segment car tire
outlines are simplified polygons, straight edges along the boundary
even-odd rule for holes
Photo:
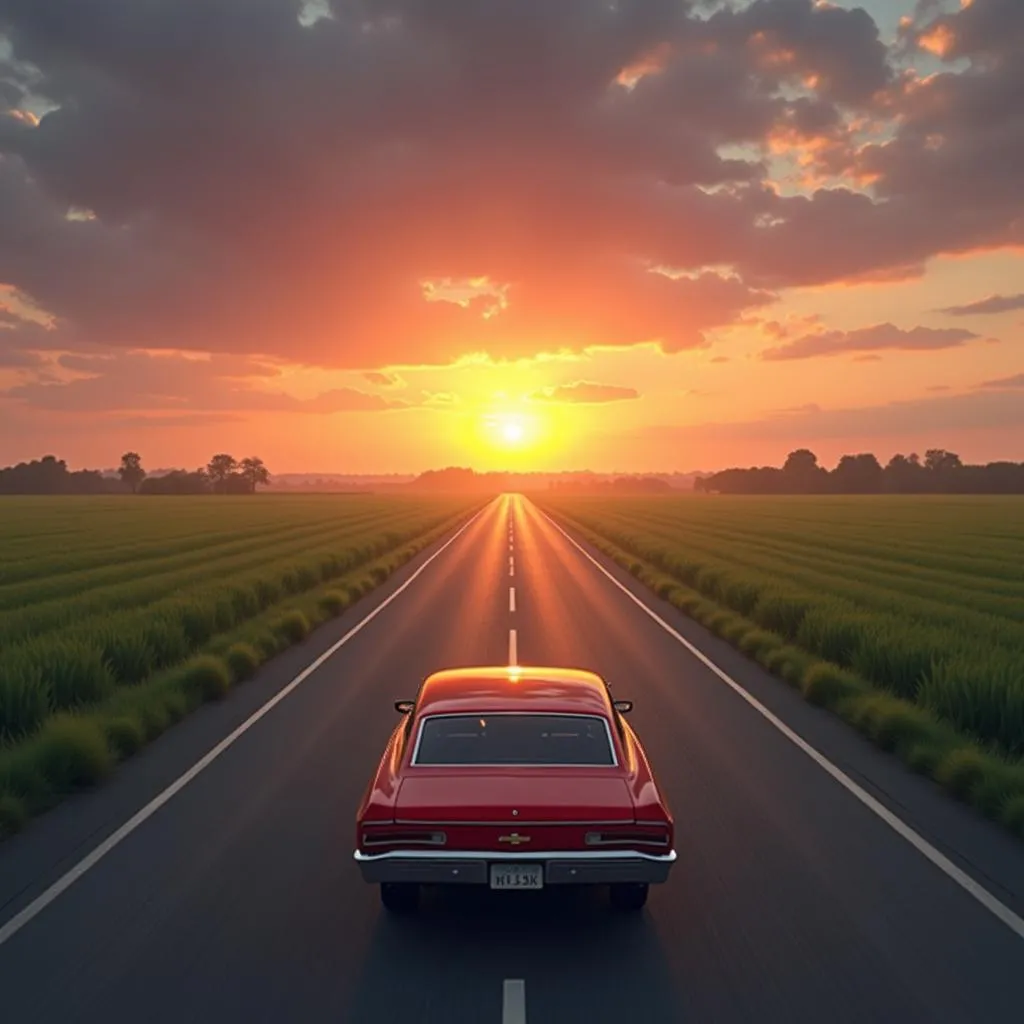
[[[649,889],[649,884],[641,884],[624,883],[610,885],[610,897],[612,908],[617,911],[632,912],[640,911],[646,905]]]
[[[419,905],[420,887],[413,883],[382,883],[380,887],[380,894],[382,903],[387,910],[394,914],[407,915],[415,912]]]

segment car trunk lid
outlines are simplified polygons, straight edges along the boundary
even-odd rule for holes
[[[630,823],[634,821],[633,802],[625,779],[604,769],[590,770],[559,769],[557,773],[549,772],[511,774],[499,772],[491,773],[456,769],[432,772],[416,770],[402,781],[396,801],[396,823],[501,824],[512,826],[542,823],[561,824]]]

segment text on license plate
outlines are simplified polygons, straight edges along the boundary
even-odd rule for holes
[[[492,864],[490,868],[490,889],[543,889],[543,870],[541,864]]]

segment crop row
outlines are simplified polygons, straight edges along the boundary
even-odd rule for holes
[[[258,547],[247,554],[107,588],[61,602],[46,602],[3,617],[4,637],[19,637],[18,643],[5,642],[0,655],[0,742],[12,743],[35,731],[52,714],[109,699],[119,687],[136,686],[155,672],[183,662],[211,640],[288,599],[346,575],[450,520],[460,507],[456,502],[429,503],[395,509],[390,519],[349,532],[340,526],[332,535],[267,552]]]
[[[114,554],[107,553],[106,558],[114,560],[92,567],[43,574],[0,586],[0,610],[26,607],[53,599],[62,600],[122,583],[137,582],[140,578],[155,579],[163,574],[216,564],[232,556],[271,551],[280,552],[284,545],[299,548],[316,543],[319,538],[356,531],[381,522],[381,515],[367,512],[362,515],[304,525],[280,526],[273,530],[251,531],[243,535],[236,532],[225,533],[212,542],[209,538],[196,538],[181,545],[180,549],[167,553],[146,548],[118,548]]]
[[[610,528],[598,509],[589,513],[575,507],[572,518],[704,595],[822,658],[849,669],[898,696],[930,708],[954,726],[1015,755],[1024,755],[1024,629],[1017,623],[985,614],[955,601],[965,596],[960,592],[917,597],[880,585],[877,579],[860,579],[855,562],[838,568],[827,548],[806,552],[815,568],[798,568],[758,557],[756,533],[747,546],[738,541],[727,549],[693,550],[691,537],[673,537],[660,530],[646,533],[642,510],[634,510],[629,531]]]
[[[378,552],[380,545],[392,546],[411,529],[416,529],[423,520],[413,510],[406,510],[401,514],[350,529],[343,523],[309,536],[305,534],[269,545],[253,542],[233,554],[182,567],[174,562],[167,564],[162,574],[145,568],[131,580],[25,606],[5,614],[0,622],[0,644],[9,645],[73,625],[77,630],[90,629],[92,619],[123,608],[140,609],[171,594],[178,598],[213,581],[274,578],[293,569],[307,573],[318,571],[320,562],[329,565],[351,565]]]
[[[662,530],[678,539],[682,537],[700,547],[713,543],[724,545],[739,543],[791,559],[826,550],[830,558],[872,567],[890,576],[897,585],[900,580],[920,580],[939,585],[963,586],[1013,597],[1024,597],[1024,544],[1018,560],[1009,544],[1000,544],[984,557],[977,538],[959,538],[960,550],[950,551],[941,535],[925,543],[920,536],[927,531],[917,531],[919,546],[886,533],[884,527],[875,527],[870,534],[860,538],[850,529],[844,528],[841,533],[822,528],[821,524],[792,526],[788,532],[766,530],[761,524],[753,534],[748,523],[694,521],[673,514],[667,509],[653,510],[644,519],[645,530]],[[624,510],[604,512],[608,525],[628,526],[631,520]]]
[[[929,774],[952,793],[1024,837],[1024,775],[1020,653],[1016,664],[991,657],[981,642],[966,655],[948,656],[930,664],[927,677],[910,700],[879,680],[895,669],[899,675],[907,670],[899,650],[916,632],[913,625],[856,615],[858,611],[821,593],[803,593],[759,579],[744,579],[742,547],[735,548],[731,579],[726,583],[718,566],[685,582],[667,561],[657,561],[657,547],[628,547],[631,538],[609,527],[606,520],[610,505],[621,513],[628,502],[598,503],[582,499],[538,499],[550,513],[628,570],[660,596],[756,660],[769,671],[800,688],[806,698],[837,713],[885,749],[897,753],[912,769]],[[643,530],[644,506],[638,502],[629,509],[634,538]],[[744,611],[735,610],[729,601],[742,593]],[[751,528],[757,530],[757,510],[751,507]],[[984,737],[998,734],[999,743]]]
[[[118,505],[122,498],[61,498],[75,511],[66,528],[54,530],[52,499],[28,499],[15,511],[5,506],[0,544],[0,587],[21,581],[51,578],[126,562],[186,554],[201,548],[212,548],[230,541],[336,524],[341,520],[371,519],[392,514],[400,507],[416,507],[416,499],[353,497],[340,506],[332,495],[298,498],[304,507],[297,513],[293,497],[262,496],[258,506],[241,497],[207,498],[207,508],[196,507],[195,499],[181,498],[171,505],[146,501],[126,510]],[[25,521],[20,536],[11,528],[13,523]]]
[[[420,530],[386,551],[335,577],[315,582],[308,590],[290,593],[250,617],[239,616],[234,627],[222,620],[223,629],[214,634],[185,660],[156,671],[134,686],[117,686],[100,699],[69,710],[53,712],[30,736],[0,746],[0,837],[16,830],[27,818],[50,807],[72,791],[101,781],[117,762],[128,757],[204,701],[220,699],[232,686],[249,678],[260,664],[292,644],[301,642],[316,625],[342,613],[420,551],[467,517],[471,510],[465,502],[423,502]]]
[[[1016,596],[986,586],[986,577],[945,578],[942,583],[918,577],[896,566],[890,566],[880,554],[870,562],[838,553],[831,544],[796,543],[788,550],[765,544],[759,535],[734,535],[725,539],[702,531],[649,523],[608,517],[601,522],[637,548],[649,548],[675,563],[673,568],[687,576],[701,572],[710,573],[710,565],[727,572],[736,565],[737,556],[741,557],[746,578],[757,572],[779,579],[786,579],[807,589],[847,598],[862,607],[870,607],[953,629],[967,628],[979,630],[995,642],[1017,647],[1024,639],[1019,623],[1024,622],[1024,590]]]
[[[760,554],[759,507],[777,508],[777,498],[743,503],[748,535],[725,546],[687,527],[688,506],[705,504],[698,499],[620,499],[615,501],[560,497],[541,499],[546,509],[617,560],[665,598],[800,687],[811,698],[834,708],[885,746],[896,748],[916,767],[930,772],[993,816],[1024,830],[1024,632],[1018,623],[973,611],[967,604],[973,592],[949,590],[944,601],[914,597],[885,586],[876,572],[869,583],[859,580],[856,560],[834,557],[829,545],[807,546],[802,562],[816,564],[819,571],[795,570],[782,555],[772,562]],[[817,502],[819,533],[846,536],[849,506]],[[675,535],[663,525],[648,530],[648,521],[666,516],[666,506],[680,524]],[[955,548],[958,540],[931,524],[937,541]],[[733,502],[722,498],[723,513],[735,526],[738,516]],[[1005,643],[992,642],[997,633]]]

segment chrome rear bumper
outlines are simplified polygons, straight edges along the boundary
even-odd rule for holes
[[[657,884],[666,882],[677,855],[674,850],[660,856],[632,851],[553,852],[526,854],[495,852],[419,851],[409,850],[368,855],[356,850],[354,857],[364,880],[369,883],[469,884],[488,886],[489,882],[489,866],[495,863],[544,864],[544,885],[640,883]]]

